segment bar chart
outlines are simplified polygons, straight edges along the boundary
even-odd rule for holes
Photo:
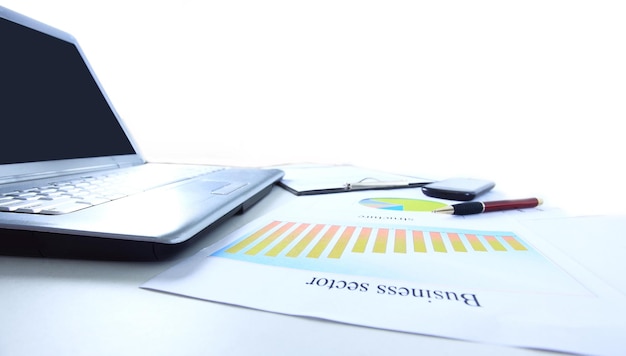
[[[517,253],[530,251],[528,247],[515,234],[508,232],[486,232],[463,230],[449,230],[433,228],[402,228],[345,226],[332,224],[318,224],[272,221],[226,250],[225,253],[232,254],[243,253],[249,256],[263,255],[269,257],[277,257],[281,255],[292,258],[297,258],[303,255],[307,258],[320,258],[339,259],[347,253],[355,253],[359,254],[372,253],[382,254],[389,253],[401,254],[414,253],[476,253],[500,252]]]
[[[587,293],[582,286],[568,275],[521,236],[511,231],[489,231],[422,226],[408,226],[377,224],[342,224],[338,223],[279,220],[269,220],[256,226],[210,256],[282,268],[288,268],[319,273],[325,272],[405,281],[515,291],[547,293]]]

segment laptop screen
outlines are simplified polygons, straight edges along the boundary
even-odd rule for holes
[[[0,56],[0,117],[2,124],[2,148],[0,152],[0,164],[6,164],[131,154],[135,152],[128,138],[111,109],[75,45],[57,38],[0,18],[0,45],[2,49]]]

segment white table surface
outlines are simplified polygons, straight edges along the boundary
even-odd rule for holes
[[[466,2],[399,2],[382,6],[380,2],[190,1],[142,1],[4,0],[2,5],[76,35],[116,108],[150,161],[180,161],[262,166],[290,162],[344,162],[396,172],[444,178],[459,175],[496,180],[498,187],[516,197],[537,196],[566,209],[624,212],[623,132],[625,67],[624,34],[624,2]],[[296,197],[278,189],[243,216],[233,218],[201,238],[199,244],[176,260],[156,263],[131,263],[0,257],[0,355],[76,355],[337,354],[374,355],[445,354],[513,355],[539,353],[534,351],[379,330],[305,318],[282,315],[170,295],[139,289],[142,283],[265,212]],[[571,225],[572,234],[551,235],[546,238],[626,294],[624,217],[620,229],[602,234],[592,229],[593,244],[579,234],[583,220]],[[206,123],[216,123],[220,133],[246,126],[246,136],[234,141],[229,134],[207,138]],[[478,146],[469,155],[457,146],[469,139]],[[297,132],[288,136],[276,128]]]
[[[296,197],[276,187],[270,195],[245,214],[232,218],[211,232],[199,237],[199,243],[172,261],[139,263],[12,257],[0,256],[0,355],[182,355],[233,354],[240,355],[269,354],[310,355],[331,354],[354,355],[446,354],[515,355],[542,353],[537,351],[380,330],[308,318],[283,315],[145,290],[138,288],[142,283],[205,246],[215,242],[232,230]],[[618,271],[623,271],[626,264],[619,254],[624,248],[607,251],[597,244],[598,248],[584,251],[577,250],[571,236],[553,236],[552,241],[617,288],[626,293],[626,283]],[[571,225],[574,231],[596,218]],[[620,238],[614,233],[611,243],[619,243]],[[626,228],[626,218],[617,218],[622,224]],[[540,230],[544,228],[539,222],[536,227]]]

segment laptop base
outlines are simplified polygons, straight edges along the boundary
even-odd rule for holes
[[[125,240],[43,232],[6,229],[0,229],[0,238],[3,242],[0,246],[0,255],[15,256],[97,260],[124,261],[158,261],[172,259],[198,241],[196,237],[211,230],[225,220],[237,214],[242,214],[264,197],[270,193],[273,187],[271,184],[243,204],[234,209],[200,232],[194,237],[178,244],[168,244],[153,242]]]

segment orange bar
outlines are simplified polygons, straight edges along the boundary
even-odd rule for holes
[[[318,235],[325,225],[323,224],[317,224],[289,251],[286,255],[288,257],[298,257],[299,255],[317,235]]]
[[[273,221],[273,222],[260,229],[245,239],[241,241],[235,245],[226,250],[227,253],[232,253],[232,254],[236,253],[240,251],[252,243],[261,236],[281,223],[280,221]]]
[[[386,251],[388,236],[389,230],[384,228],[380,228],[378,232],[374,245],[373,252],[376,253],[386,253]]]
[[[414,252],[419,252],[423,253],[427,252],[426,245],[424,240],[424,236],[422,231],[418,231],[414,230],[412,232],[413,238]]]
[[[493,236],[485,236],[485,238],[491,247],[496,251],[506,251],[506,248]]]
[[[504,236],[503,238],[514,250],[521,251],[527,251],[527,248],[514,237],[512,236]]]
[[[397,253],[406,253],[406,231],[401,229],[399,230],[395,230],[394,252]]]
[[[447,250],[444,243],[440,232],[430,232],[432,244],[433,244],[434,251],[437,252],[447,253]]]
[[[459,252],[467,252],[467,250],[465,246],[457,233],[447,233],[454,251]]]
[[[477,236],[472,234],[467,234],[465,235],[468,240],[474,251],[478,251],[485,252],[487,251],[486,247],[482,244]]]
[[[340,226],[336,225],[332,225],[308,254],[307,257],[312,258],[317,258],[321,255],[324,250],[328,245],[338,230]]]
[[[311,224],[304,223],[299,225],[295,230],[291,232],[288,236],[284,238],[265,254],[267,256],[275,257],[281,252],[298,236]]]
[[[264,249],[268,246],[279,237],[283,235],[286,231],[292,227],[296,223],[290,222],[284,225],[264,239],[244,253],[250,255],[255,255]]]
[[[353,247],[352,252],[359,253],[364,253],[370,236],[372,231],[372,228],[362,228],[362,229],[356,242],[354,246]]]
[[[340,258],[344,251],[354,232],[356,228],[352,226],[348,226],[344,231],[337,242],[335,244],[328,257],[331,258]]]

